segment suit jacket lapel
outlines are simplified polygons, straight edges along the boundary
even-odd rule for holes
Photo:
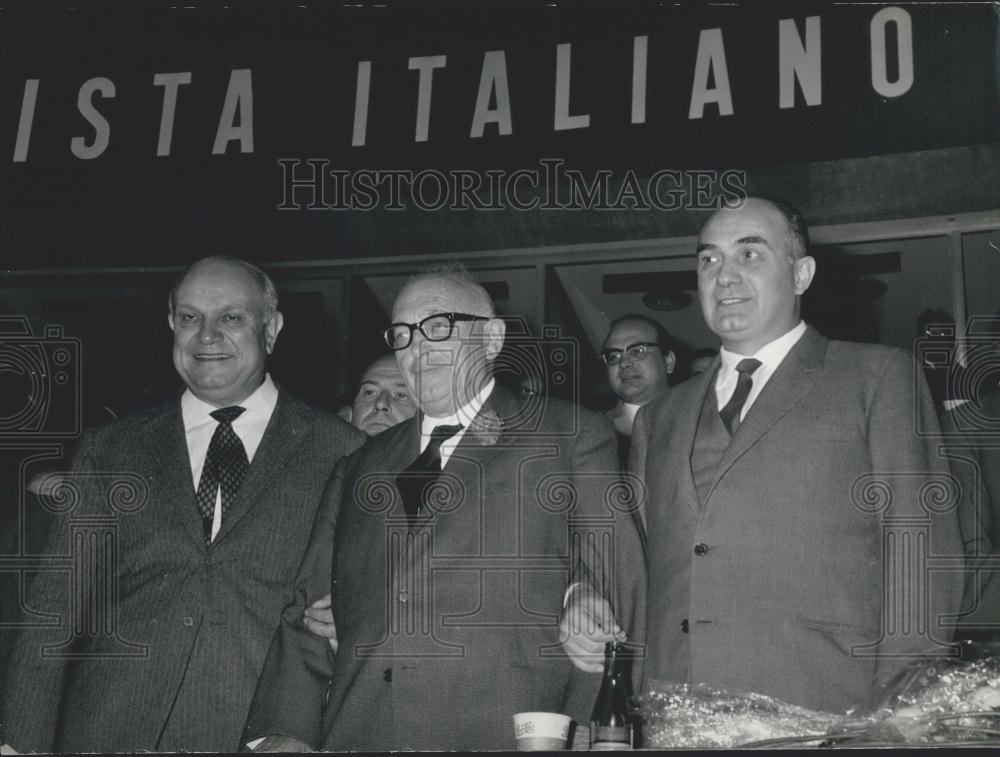
[[[264,494],[271,491],[273,483],[306,437],[310,423],[304,414],[307,406],[279,391],[278,401],[261,441],[234,501],[224,515],[220,529],[213,544],[226,536],[235,526],[261,499]]]
[[[822,366],[828,340],[810,327],[793,347],[756,399],[737,430],[719,463],[715,480],[709,493],[709,498],[722,477],[735,462],[763,437],[774,424],[807,396],[812,389],[816,373]]]
[[[419,413],[413,417],[398,424],[398,431],[393,429],[394,437],[384,454],[386,470],[401,472],[415,460],[420,454],[420,429],[421,417]],[[381,433],[389,433],[388,430]]]
[[[483,471],[486,465],[505,448],[501,442],[505,433],[510,431],[505,419],[516,417],[521,406],[515,398],[497,383],[458,444],[453,451],[444,469],[446,474],[456,475],[467,492],[476,491],[482,482],[477,480],[474,471]],[[428,524],[435,513],[422,511],[413,528],[420,528]],[[457,462],[461,460],[474,461],[476,465],[450,465],[453,460]]]
[[[715,381],[722,359],[717,355],[711,364],[693,381],[697,382],[695,389],[697,401],[689,403],[682,411],[677,423],[677,438],[690,440],[688,451],[678,485],[678,495],[696,511],[704,505],[699,498],[692,465],[692,459],[699,422],[704,404],[708,398],[708,391],[714,391]]]
[[[395,504],[387,516],[396,519],[406,519],[407,517],[401,494],[396,483],[396,476],[406,469],[420,455],[421,415],[418,411],[416,415],[395,427],[382,432],[382,434],[392,434],[390,444],[383,454],[383,468],[387,473],[388,480],[396,490]],[[416,525],[427,516],[421,514]]]
[[[509,431],[504,419],[517,416],[521,404],[505,389],[497,383],[451,454],[444,468],[444,475],[457,476],[459,482],[467,492],[474,491],[479,487],[481,482],[476,480],[474,471],[480,471],[502,451],[503,445],[499,443],[505,432]],[[422,510],[412,528],[417,529],[426,526],[434,516],[433,511]],[[475,466],[461,463],[465,461],[475,462]]]
[[[518,430],[510,426],[510,419],[517,417],[522,406],[509,391],[497,384],[484,403],[470,427],[463,436],[453,453],[458,453],[463,457],[474,457],[479,463],[484,464],[494,458],[503,448],[501,441],[505,435]]]
[[[155,497],[165,499],[174,519],[182,530],[188,531],[198,544],[204,548],[205,544],[202,521],[195,499],[195,490],[180,404],[180,392],[151,418],[148,430],[148,437],[151,441],[155,461],[154,470],[155,481],[150,481],[150,487]]]

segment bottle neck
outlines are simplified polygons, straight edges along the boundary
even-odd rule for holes
[[[629,665],[627,659],[621,650],[616,649],[606,653],[604,671],[604,679],[613,679],[627,682]]]
[[[604,678],[623,679],[625,676],[625,671],[623,665],[617,661],[615,662],[606,664],[604,672]]]

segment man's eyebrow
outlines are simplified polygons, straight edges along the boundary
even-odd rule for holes
[[[770,248],[771,246],[766,238],[756,235],[751,235],[740,238],[736,240],[736,245],[757,244]],[[696,249],[696,255],[706,250],[717,251],[720,249],[718,245],[707,243],[700,243]]]
[[[769,242],[763,237],[755,235],[748,236],[737,239],[737,244],[761,244],[770,248]]]
[[[236,310],[244,310],[248,311],[254,309],[250,304],[243,301],[230,301],[222,303],[219,307],[208,306],[207,310],[214,310],[217,312],[224,312]],[[176,304],[177,309],[183,307],[191,310],[200,311],[202,308],[190,301],[182,300],[178,300]]]

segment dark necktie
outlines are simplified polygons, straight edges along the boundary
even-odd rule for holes
[[[740,424],[740,414],[753,386],[752,375],[762,363],[758,360],[750,358],[742,359],[735,367],[739,375],[736,388],[732,396],[720,413],[721,418],[731,436],[735,434]]]
[[[211,542],[211,534],[217,494],[221,488],[221,498],[223,514],[229,508],[240,486],[249,463],[243,443],[232,428],[232,422],[244,412],[245,408],[237,406],[220,408],[210,414],[219,424],[212,437],[206,457],[196,495],[198,509],[203,519],[204,531],[206,542]]]
[[[405,511],[412,526],[423,504],[425,493],[439,478],[442,470],[440,448],[442,443],[456,434],[462,429],[462,425],[434,426],[426,448],[420,454],[395,480],[401,493]]]

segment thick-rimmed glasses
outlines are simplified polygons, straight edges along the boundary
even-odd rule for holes
[[[659,343],[639,342],[628,346],[623,349],[608,349],[602,351],[601,357],[606,366],[611,367],[619,364],[626,354],[634,363],[646,359],[649,349],[659,347]]]
[[[450,338],[455,323],[491,319],[487,317],[459,313],[449,312],[429,315],[418,323],[394,323],[383,331],[383,336],[390,349],[396,351],[410,347],[414,330],[419,330],[428,341],[437,342],[445,341]]]

